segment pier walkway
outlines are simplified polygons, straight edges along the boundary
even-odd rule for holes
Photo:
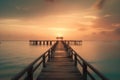
[[[53,55],[54,55],[52,59],[47,63],[46,62],[46,66],[42,71],[39,76],[37,80],[81,80],[81,75],[78,69],[76,69],[78,68],[74,66],[74,61],[69,56],[65,50],[64,46],[60,41],[56,47],[55,52]]]
[[[85,60],[74,50],[68,45],[70,44],[67,44],[65,40],[60,40],[62,41],[56,41],[52,47],[50,48],[36,59],[29,65],[24,69],[13,77],[11,80],[108,80],[105,76],[101,74],[101,73]]]

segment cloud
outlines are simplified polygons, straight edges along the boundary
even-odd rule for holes
[[[116,37],[120,36],[120,28],[116,28],[112,30],[104,30],[99,32],[99,35],[102,35],[107,37],[108,36],[114,36],[112,37],[118,36]]]
[[[105,17],[111,17],[113,15],[107,14],[105,15],[103,16]]]
[[[101,31],[100,34],[105,35],[106,35],[108,31]]]
[[[112,26],[116,27],[120,27],[120,23],[116,23],[118,24],[112,24]]]
[[[97,33],[96,32],[92,32],[92,35],[96,35]]]
[[[22,11],[26,11],[30,10],[30,9],[26,7],[22,7],[16,6],[16,9]]]
[[[90,26],[94,24],[94,23],[90,21],[85,21],[87,22],[81,22],[79,23],[83,25]]]
[[[54,2],[56,0],[46,0],[44,1],[50,2]]]
[[[80,28],[77,30],[82,31],[86,31],[88,29],[84,28]]]
[[[106,0],[97,0],[97,2],[92,6],[97,9],[102,9]]]
[[[120,28],[116,28],[114,31],[114,33],[120,35]]]
[[[99,19],[98,18],[97,16],[84,16],[83,18],[95,19]]]

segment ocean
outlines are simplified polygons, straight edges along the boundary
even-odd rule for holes
[[[0,80],[9,80],[18,73],[22,70],[28,65],[31,63],[42,54],[48,49],[51,47],[49,46],[31,46],[29,43],[29,41],[1,41],[0,46]]]
[[[75,51],[79,53],[79,55],[85,59],[88,62],[92,65],[109,79],[112,80],[120,80],[120,46],[120,41],[84,41],[83,40],[82,45],[71,45],[71,46]],[[22,70],[29,64],[33,61],[48,49],[52,46],[33,46],[29,45],[29,41],[0,41],[1,42],[0,45],[0,80],[10,80],[16,74]]]
[[[81,57],[82,57],[88,62],[92,65],[104,75],[106,75],[104,76],[111,80],[120,80],[120,41],[83,41],[82,45],[78,46],[72,45],[72,48],[77,52],[78,52]]]

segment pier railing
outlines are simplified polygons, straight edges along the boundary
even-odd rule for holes
[[[50,61],[50,60],[53,56],[54,51],[55,53],[55,48],[58,42],[56,42],[53,46],[44,53],[34,61],[28,66],[14,77],[10,80],[34,80],[34,76],[35,70],[36,72],[38,68],[39,70],[40,71],[39,67],[42,65],[42,67],[46,67],[46,62],[49,61]]]
[[[78,54],[75,50],[73,50],[70,46],[65,43],[63,42],[65,41],[62,42],[70,58],[71,57],[72,58],[74,62],[76,67],[79,66],[80,69],[79,69],[82,76],[82,79],[85,80],[109,80],[97,70],[90,64],[86,61],[79,55]]]

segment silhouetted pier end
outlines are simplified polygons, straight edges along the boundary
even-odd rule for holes
[[[16,75],[16,76],[11,79],[12,80],[109,80],[97,70],[85,60],[75,51],[71,48],[69,44],[65,43],[67,42],[63,40],[58,40],[56,41],[55,41],[54,45],[52,45],[50,49],[49,49],[39,57],[27,67],[22,71]],[[34,43],[36,46],[36,44],[38,45],[39,43],[35,41]],[[45,44],[48,44],[49,40],[47,43],[47,40]],[[37,71],[40,74],[36,74]]]
[[[29,40],[30,45],[52,45],[57,42],[55,41],[57,40]]]
[[[51,45],[55,43],[57,41],[63,41],[67,44],[74,45],[81,45],[82,44],[82,40],[29,40],[30,45]]]
[[[82,44],[82,40],[63,40],[64,43],[72,45],[81,45]]]

